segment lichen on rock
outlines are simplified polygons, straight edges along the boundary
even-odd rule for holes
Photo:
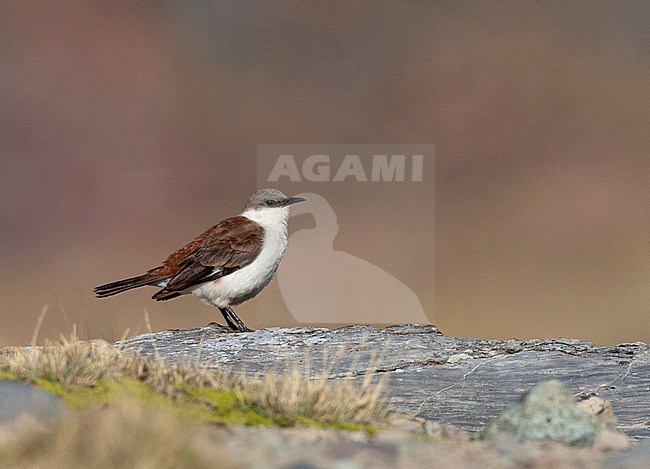
[[[591,446],[596,441],[597,433],[606,427],[585,410],[579,406],[571,392],[558,380],[547,380],[539,383],[526,392],[520,400],[512,404],[486,429],[483,436],[491,436],[500,433],[506,433],[519,441],[524,440],[550,440],[578,446]],[[610,430],[615,424],[612,413],[607,426]]]

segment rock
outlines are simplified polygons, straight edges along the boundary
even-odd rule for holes
[[[322,328],[270,328],[247,333],[233,333],[221,326],[214,325],[202,328],[139,335],[117,343],[120,347],[147,355],[158,355],[174,364],[185,361],[254,375],[296,367],[313,376],[326,374],[330,379],[348,378],[362,382],[369,374],[379,380],[385,380],[388,401],[396,411],[451,425],[465,431],[480,431],[530,387],[549,378],[560,379],[575,395],[596,396],[610,401],[615,410],[619,428],[633,438],[650,438],[649,408],[650,394],[650,345],[642,343],[621,344],[616,346],[598,346],[577,340],[563,339],[510,340],[504,341],[443,336],[435,326],[408,325],[379,328],[368,326],[349,326],[333,330]]]
[[[53,395],[40,389],[16,381],[4,380],[0,380],[0,425],[8,424],[22,416],[29,415],[39,421],[51,422],[60,416],[66,407],[60,399]]]
[[[580,400],[577,405],[585,413],[590,416],[593,425],[597,432],[608,430],[615,432],[617,422],[612,409],[611,402],[596,396],[590,396]]]
[[[393,416],[389,420],[390,427],[394,430],[416,434],[425,434],[424,426],[425,420],[418,418],[413,419],[407,418],[401,415]]]
[[[579,408],[570,392],[557,380],[548,380],[533,386],[523,397],[520,401],[512,404],[489,426],[485,433],[486,436],[504,433],[510,435],[518,441],[525,440],[535,441],[540,440],[548,440],[560,442],[570,445],[588,446],[594,443],[596,436],[596,430],[589,415]]]
[[[605,462],[604,466],[619,469],[648,469],[650,458],[650,440],[645,440],[625,452],[607,457],[604,461]]]
[[[596,451],[603,452],[618,452],[626,450],[630,447],[630,440],[625,435],[613,430],[605,429],[597,433],[597,437],[593,447]]]
[[[439,422],[428,420],[424,422],[423,427],[425,434],[436,439],[446,439],[461,442],[470,440],[470,435],[466,432],[448,424],[442,424]]]

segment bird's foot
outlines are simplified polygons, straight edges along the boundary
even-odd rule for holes
[[[252,332],[253,330],[247,327],[236,314],[231,307],[227,306],[222,308],[219,308],[227,323],[230,328],[232,332]]]
[[[206,327],[208,327],[216,329],[221,329],[222,331],[221,332],[231,333],[246,332],[250,332],[255,331],[245,326],[243,330],[238,329],[229,325],[224,325],[214,321],[208,323]]]
[[[231,330],[231,332],[253,332],[254,330],[249,328],[240,320],[236,321],[233,321],[231,324],[231,321],[227,321],[229,326]]]

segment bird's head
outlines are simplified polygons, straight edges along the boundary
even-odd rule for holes
[[[305,201],[303,197],[289,197],[277,189],[269,188],[261,189],[254,193],[248,200],[241,214],[261,224],[282,222],[286,224],[288,218],[290,205]]]

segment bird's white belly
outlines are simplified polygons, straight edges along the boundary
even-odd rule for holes
[[[270,230],[266,228],[263,247],[257,258],[250,264],[228,275],[213,281],[202,284],[191,292],[193,296],[200,298],[205,303],[212,306],[223,307],[239,304],[257,295],[271,280],[278,266],[287,245],[286,227],[284,233],[280,230]]]

